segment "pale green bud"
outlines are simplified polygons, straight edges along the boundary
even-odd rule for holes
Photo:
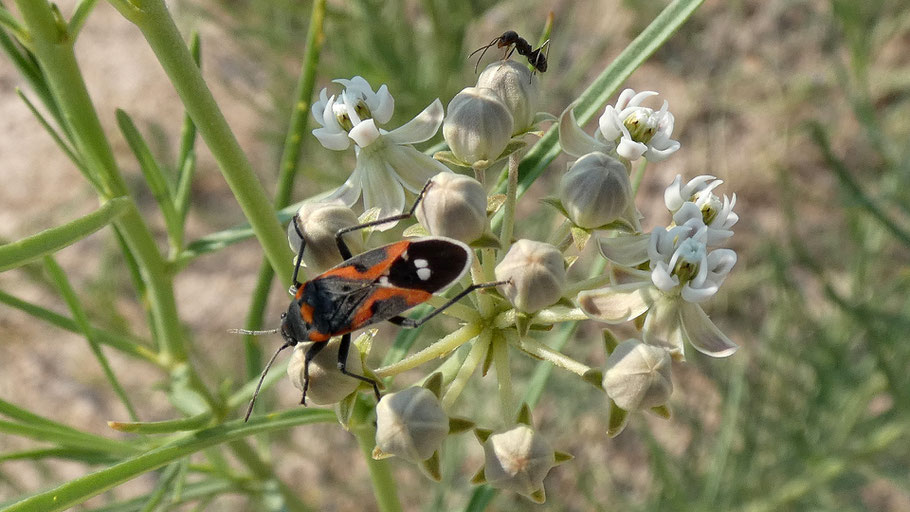
[[[449,237],[468,243],[472,242],[481,237],[488,224],[486,212],[487,200],[483,187],[476,179],[460,174],[444,172],[431,178],[432,184],[426,192],[416,211],[417,219],[431,235]]]
[[[339,229],[358,224],[359,220],[352,210],[346,206],[334,203],[305,203],[299,209],[297,215],[291,222],[288,227],[289,244],[296,254],[300,245],[300,237],[295,226],[295,222],[302,233],[306,242],[303,258],[303,265],[319,274],[343,261],[335,240],[335,235]],[[356,232],[344,234],[343,238],[354,255],[363,251],[362,235]]]
[[[436,395],[431,391],[423,387],[417,386],[383,396],[376,407],[376,447],[383,453],[397,456],[414,463],[429,459],[441,445],[449,430],[449,419],[444,412]]]
[[[494,90],[507,106],[513,118],[514,124],[512,134],[524,133],[532,126],[538,107],[540,98],[539,81],[536,73],[532,75],[527,66],[512,59],[492,63],[483,70],[478,78],[477,87],[486,87]]]
[[[340,342],[340,338],[332,338],[328,343],[311,361],[309,367],[309,385],[306,397],[309,404],[324,405],[336,403],[356,390],[360,381],[345,375],[340,372],[337,365]],[[305,356],[306,351],[311,347],[313,343],[301,343],[296,345],[289,362],[287,373],[293,385],[303,391],[305,378],[304,374]],[[347,362],[347,370],[353,373],[362,374],[363,367],[357,350],[349,354]]]
[[[494,487],[529,496],[543,489],[543,481],[556,462],[555,452],[547,440],[527,425],[519,424],[511,429],[501,433],[491,435],[484,444],[485,459],[484,474],[487,482]]]
[[[443,126],[444,137],[454,155],[460,160],[468,164],[473,164],[479,161],[493,161],[504,151],[513,131],[513,120],[508,108],[495,91],[489,88],[469,87],[464,89],[453,98],[449,104]]]
[[[500,287],[502,291],[517,310],[528,313],[533,313],[558,301],[561,296],[566,277],[564,261],[560,252],[552,245],[522,238],[513,244],[504,258],[495,268],[496,279],[502,281],[508,280],[511,282]]]
[[[627,411],[647,409],[665,404],[671,395],[673,388],[671,370],[671,357],[669,352],[659,347],[645,344],[636,339],[630,339],[618,345],[608,358],[602,384],[608,395],[619,407]]]
[[[616,159],[601,152],[593,152],[583,156],[573,163],[571,167],[560,179],[560,200],[573,223],[582,228],[593,229],[623,218],[635,225],[638,221],[637,213],[635,209],[630,180],[625,166]]]

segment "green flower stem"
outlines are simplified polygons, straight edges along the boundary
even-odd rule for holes
[[[444,410],[449,410],[453,407],[474,371],[483,360],[490,345],[492,331],[489,329],[484,329],[476,339],[468,355],[453,381],[447,389],[442,399],[442,406]]]
[[[570,235],[572,224],[569,219],[564,219],[560,225],[550,236],[548,242],[555,247],[560,248],[567,248],[572,239]]]
[[[331,410],[296,408],[287,412],[253,417],[247,423],[237,420],[204,430],[187,434],[167,444],[144,452],[112,466],[68,482],[56,488],[35,494],[7,508],[5,512],[31,512],[35,511],[50,512],[65,510],[134,478],[209,447],[214,446],[261,433],[287,429],[301,425],[317,423],[333,423],[337,420]]]
[[[19,436],[43,442],[54,443],[60,446],[99,451],[121,455],[132,455],[139,449],[129,444],[77,431],[71,432],[61,429],[41,424],[24,424],[0,420],[0,433]]]
[[[478,323],[472,323],[463,326],[426,348],[405,358],[398,362],[378,369],[373,372],[379,377],[384,378],[396,375],[407,370],[414,368],[431,360],[441,357],[477,336],[482,330],[482,326]]]
[[[375,446],[375,426],[369,418],[372,407],[365,405],[363,401],[358,401],[353,414],[351,431],[356,438],[368,468],[378,509],[381,512],[400,512],[402,508],[398,497],[397,486],[391,471],[391,465],[389,460],[377,460],[372,458],[372,451]]]
[[[172,83],[186,109],[216,160],[227,182],[251,226],[275,272],[283,282],[290,283],[292,269],[288,262],[288,249],[284,231],[277,218],[273,207],[240,146],[203,79],[200,71],[167,9],[163,0],[136,0],[134,9],[119,2],[112,4],[140,29]]]
[[[311,104],[321,48],[324,39],[323,24],[325,16],[325,0],[315,0],[312,6],[306,44],[306,51],[294,95],[294,105],[279,166],[279,176],[273,204],[276,209],[284,208],[290,201],[295,176],[299,167],[299,159],[311,109]],[[264,263],[260,268],[250,307],[246,319],[245,328],[249,330],[257,330],[262,328],[264,315],[274,273],[268,264]],[[253,337],[248,335],[244,339],[248,377],[255,377],[262,365],[260,351]]]
[[[260,481],[273,481],[277,485],[277,489],[283,499],[286,510],[293,512],[309,512],[310,508],[299,498],[292,488],[276,476],[272,467],[263,460],[259,455],[248,443],[245,439],[239,439],[228,444],[232,451],[238,459],[246,465]]]
[[[507,251],[511,245],[514,229],[515,211],[517,200],[518,172],[519,158],[517,153],[511,153],[508,158],[508,177],[506,199],[500,242],[502,251]]]
[[[496,373],[500,403],[500,411],[503,422],[507,425],[513,418],[514,400],[511,382],[511,374],[509,360],[508,344],[502,335],[497,335],[492,339],[491,349],[493,352],[493,363]]]
[[[169,420],[153,422],[125,422],[109,421],[108,426],[113,429],[121,432],[151,434],[172,433],[176,432],[197,430],[210,424],[213,420],[213,416],[210,410],[190,417],[173,420]]]
[[[107,140],[78,67],[73,48],[73,42],[57,23],[52,10],[46,0],[17,0],[17,6],[29,30],[32,50],[43,70],[53,96],[73,137],[76,148],[87,168],[94,173],[100,185],[99,194],[105,199],[130,195],[127,187],[117,167],[111,147]],[[135,206],[131,205],[114,223],[140,264],[148,289],[150,303],[155,323],[152,331],[158,334],[164,359],[185,360],[184,334],[178,320],[178,313],[167,268],[152,235]]]
[[[471,323],[480,321],[481,317],[475,310],[463,304],[455,303],[446,308],[442,314],[448,315],[467,323]],[[426,302],[429,304],[437,308],[447,303],[449,299],[441,296],[433,296]]]
[[[649,162],[645,159],[643,157],[640,161],[631,178],[631,184],[632,196],[635,197],[639,189]]]
[[[55,284],[74,317],[76,323],[88,342],[91,349],[102,368],[104,373],[116,395],[120,398],[130,417],[134,421],[138,421],[138,416],[128,396],[116,376],[107,358],[101,349],[100,343],[91,329],[87,315],[82,304],[65,273],[52,256],[44,256],[44,265],[51,279]]]
[[[103,203],[99,209],[85,216],[57,227],[49,229],[23,239],[0,246],[0,272],[23,265],[43,256],[57,251],[82,239],[115,221],[126,213],[132,204],[132,200],[128,197],[117,197]]]
[[[93,336],[101,343],[107,345],[133,357],[149,362],[165,370],[171,369],[160,358],[157,353],[147,348],[148,343],[142,340],[91,327],[90,328]],[[20,310],[43,321],[74,333],[82,333],[81,327],[71,319],[42,307],[35,305],[8,294],[0,290],[0,302]]]
[[[573,283],[568,286],[564,289],[564,297],[573,297],[582,291],[603,287],[611,284],[611,277],[609,273],[606,273]]]
[[[536,357],[549,362],[557,366],[580,376],[591,370],[589,366],[583,364],[555,350],[532,338],[520,338],[516,335],[510,337],[509,342],[518,348]]]

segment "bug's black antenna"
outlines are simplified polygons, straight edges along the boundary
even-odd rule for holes
[[[286,343],[279,348],[274,354],[265,367],[262,373],[251,400],[244,418],[244,422],[247,422],[250,416],[264,380],[270,368],[280,352],[284,349],[292,346],[288,343]]]

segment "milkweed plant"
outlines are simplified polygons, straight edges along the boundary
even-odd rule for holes
[[[9,510],[61,510],[147,471],[164,467],[156,499],[181,500],[175,487],[198,468],[188,464],[188,455],[217,444],[230,446],[236,458],[256,473],[264,462],[245,436],[311,423],[338,420],[366,450],[380,510],[400,509],[385,458],[397,458],[416,465],[429,479],[441,479],[440,453],[448,436],[471,431],[483,456],[470,482],[545,502],[544,480],[553,468],[572,459],[531,418],[535,401],[512,378],[513,359],[523,357],[577,377],[577,393],[601,394],[604,434],[618,436],[634,413],[652,413],[669,420],[674,368],[693,350],[722,359],[738,348],[709,318],[701,306],[712,299],[736,263],[736,252],[724,246],[734,234],[736,195],[723,193],[718,177],[682,172],[665,184],[662,216],[642,219],[638,186],[649,163],[673,159],[680,148],[669,103],[655,92],[624,89],[610,105],[606,83],[619,83],[693,11],[698,2],[675,2],[558,117],[538,111],[546,86],[541,74],[519,58],[495,60],[453,98],[427,98],[425,110],[401,126],[393,126],[394,91],[358,76],[337,79],[319,93],[311,109],[295,109],[286,146],[279,195],[270,203],[198,72],[198,39],[189,48],[171,43],[180,37],[162,0],[121,0],[110,2],[143,32],[174,84],[187,109],[180,154],[173,173],[155,160],[125,111],[117,117],[166,221],[170,253],[159,253],[116,164],[74,61],[73,42],[93,2],[83,2],[69,21],[47,2],[17,1],[21,21],[3,9],[3,26],[13,37],[5,48],[51,114],[43,123],[97,191],[103,206],[87,217],[0,248],[5,270],[40,258],[70,307],[72,318],[54,322],[86,336],[132,418],[111,424],[112,428],[140,435],[134,443],[84,433],[3,402],[3,414],[61,435],[54,446],[113,462],[108,468],[25,498]],[[296,264],[311,278],[342,262],[334,237],[339,229],[401,213],[424,191],[413,217],[344,235],[354,252],[382,245],[383,232],[397,229],[405,237],[435,236],[456,239],[474,249],[470,271],[448,294],[475,284],[504,283],[472,293],[443,311],[454,327],[440,338],[427,338],[423,330],[399,335],[397,356],[380,361],[373,328],[358,334],[347,368],[382,383],[382,397],[376,403],[370,385],[338,373],[336,338],[309,364],[309,407],[224,422],[250,395],[256,378],[229,397],[207,389],[188,358],[188,340],[178,321],[170,276],[196,254],[214,249],[210,239],[185,243],[183,232],[195,163],[194,141],[197,131],[209,147],[250,223],[250,230],[220,234],[236,241],[252,234],[261,241],[268,262],[259,273],[267,288],[274,274],[287,283]],[[154,342],[145,343],[93,327],[52,253],[110,223],[134,270],[135,285],[148,300]],[[171,374],[171,394],[185,418],[160,422],[142,422],[99,347],[112,346]],[[286,243],[274,211],[287,205],[301,137],[309,131],[325,150],[354,152],[354,168],[337,170],[340,186],[284,211],[291,214]],[[545,240],[531,237],[540,230],[516,220],[516,210],[525,188],[541,174],[559,186],[538,205],[557,217]],[[313,90],[325,4],[316,1],[299,92],[303,106]],[[603,337],[576,336],[571,343],[602,345],[603,357],[590,361],[576,360],[561,351],[573,327],[584,320],[602,328]],[[287,374],[295,387],[303,389],[306,343],[300,343],[288,359]],[[290,511],[304,507],[292,490],[279,483],[276,491]],[[468,392],[471,379],[495,380],[495,393],[480,395]],[[3,293],[4,302],[48,320],[51,314]],[[441,132],[446,146],[428,153],[415,147]],[[245,339],[249,362],[256,367],[256,342]],[[582,127],[595,111],[601,113],[591,134]],[[491,407],[462,407],[465,401],[494,401]],[[564,167],[550,164],[560,152],[570,159]],[[301,262],[295,259],[302,235],[307,244]],[[396,377],[407,372],[412,386],[399,386]],[[446,297],[434,297],[429,304],[439,307]],[[406,351],[419,338],[421,349]],[[305,128],[310,114],[316,129]]]

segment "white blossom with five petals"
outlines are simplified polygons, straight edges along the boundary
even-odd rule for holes
[[[354,205],[362,196],[364,211],[377,208],[379,218],[401,213],[405,204],[404,189],[416,194],[430,178],[441,172],[452,172],[448,167],[412,147],[411,144],[425,142],[435,135],[443,121],[444,113],[442,104],[438,98],[413,119],[400,127],[388,132],[380,126],[389,121],[394,111],[394,100],[384,84],[375,92],[364,78],[356,76],[349,80],[341,79],[334,81],[346,87],[339,95],[329,97],[325,88],[321,91],[319,100],[313,105],[313,115],[321,126],[312,132],[325,148],[335,150],[346,150],[354,141],[357,160],[355,169],[345,183],[327,197],[326,201],[339,201],[348,206]],[[395,223],[388,223],[376,228],[381,230],[393,227]]]
[[[606,141],[617,141],[616,153],[632,162],[643,156],[651,163],[666,159],[680,148],[679,142],[671,139],[674,123],[674,115],[668,111],[668,101],[664,101],[660,110],[656,111],[650,108],[641,106],[642,102],[649,97],[659,95],[653,91],[644,91],[636,94],[633,89],[625,89],[620,95],[615,106],[608,105],[599,120],[599,132]]]

